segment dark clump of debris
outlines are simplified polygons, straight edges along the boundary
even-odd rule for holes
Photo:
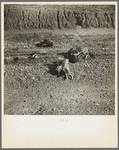
[[[49,39],[45,39],[41,42],[34,45],[37,47],[52,47],[53,45],[53,41]]]
[[[95,58],[95,54],[94,54],[90,52],[89,53],[89,49],[85,47],[86,48],[77,47],[75,48],[71,48],[67,53],[67,57],[71,63],[75,63],[78,62],[79,58],[79,55],[82,56],[83,59],[87,59],[92,58],[94,59]]]
[[[80,47],[76,47],[78,48],[72,48],[67,52],[67,56],[70,62],[73,63],[77,62],[79,59],[78,55],[79,56],[81,53],[82,55],[82,51]]]
[[[32,53],[34,54],[29,54],[31,55],[27,58],[32,59],[38,58],[38,57],[37,53]]]
[[[19,60],[19,59],[20,58],[16,57],[13,59],[15,62]]]

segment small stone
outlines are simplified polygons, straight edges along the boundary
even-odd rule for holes
[[[51,98],[54,96],[50,95]]]

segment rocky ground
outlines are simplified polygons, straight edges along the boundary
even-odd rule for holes
[[[87,29],[77,27],[73,29],[60,30],[56,29],[52,30],[48,30],[44,29],[40,30],[13,30],[5,31],[4,48],[4,114],[13,115],[115,115],[115,34],[115,30],[111,28],[110,29],[102,28],[104,29],[99,28],[95,29],[91,28]],[[81,56],[79,62],[77,62],[75,66],[75,70],[73,69],[73,65],[70,63],[71,72],[73,76],[73,80],[65,80],[61,77],[59,77],[54,73],[53,62],[56,61],[61,54],[68,51],[71,47],[75,46],[88,47],[90,52],[95,53],[95,58],[83,59]],[[54,43],[54,47],[37,47],[34,45],[42,40],[47,38],[51,39]],[[30,54],[34,54],[32,53],[37,52],[37,58],[33,59],[29,58]]]

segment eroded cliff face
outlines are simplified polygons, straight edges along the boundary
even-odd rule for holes
[[[88,28],[92,27],[97,28],[99,27],[104,28],[104,27],[108,28],[115,27],[115,6],[111,5],[112,6],[96,5],[77,5],[50,5],[5,5],[4,8],[4,28],[5,30],[14,29],[40,29],[45,28],[50,29],[57,28],[61,29],[66,28],[72,28],[78,25],[82,27],[83,28]]]

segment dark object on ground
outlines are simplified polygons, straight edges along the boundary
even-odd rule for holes
[[[19,59],[20,58],[16,57],[15,56],[14,61],[18,61]]]
[[[83,53],[82,49],[80,48],[82,47],[75,47],[77,48],[72,48],[67,52],[67,56],[69,60],[69,62],[73,63],[74,73],[75,71],[75,62],[76,64],[79,60],[79,55]]]
[[[69,60],[71,63],[75,63],[78,62],[79,58],[79,55],[83,53],[81,48],[79,47],[75,48],[71,48],[67,53],[67,56]]]
[[[58,78],[59,77],[63,77],[65,80],[65,74],[62,70],[60,73],[60,75],[59,75],[57,70],[56,69],[58,66],[62,64],[62,61],[58,60],[59,61],[55,61],[51,64],[45,64],[48,68],[49,70],[47,72],[55,76],[56,74]]]
[[[53,45],[53,41],[49,39],[45,39],[43,42],[35,44],[36,47],[52,47]]]
[[[37,53],[34,53],[30,55],[29,58],[33,59],[38,58]]]
[[[95,58],[95,54],[94,54],[90,52],[89,53],[90,57],[94,59]]]
[[[84,47],[86,48],[77,47],[76,48],[72,48],[66,53],[67,52],[63,53],[59,53],[58,55],[61,55],[65,57],[63,58],[69,59],[69,62],[74,63],[78,62],[79,58],[83,57],[81,58],[86,59],[94,58],[93,59],[95,58],[95,54],[94,53],[89,51],[88,48]],[[79,57],[80,56],[82,57]]]
[[[4,59],[4,64],[8,64],[8,63],[7,59]]]

